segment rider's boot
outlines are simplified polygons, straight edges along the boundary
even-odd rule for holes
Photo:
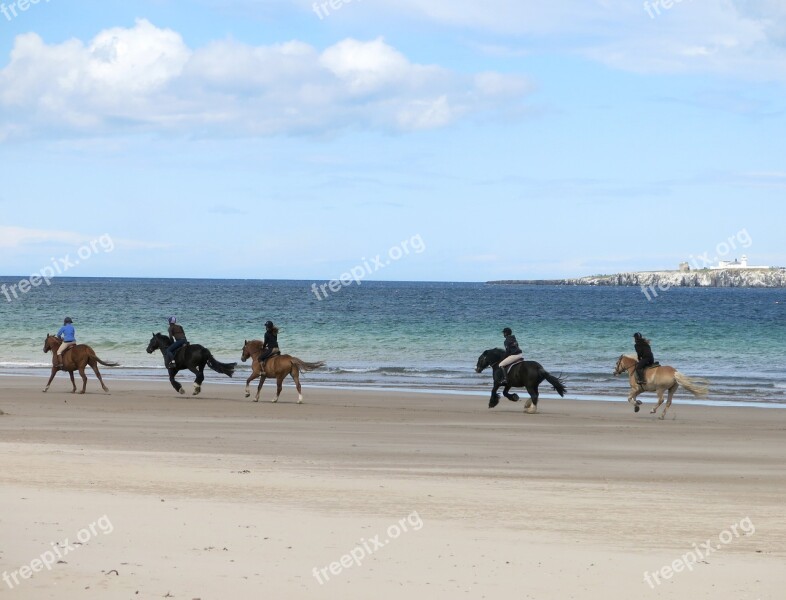
[[[504,367],[497,367],[495,374],[495,380],[500,386],[507,385],[506,373]]]

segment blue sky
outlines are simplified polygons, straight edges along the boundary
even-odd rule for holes
[[[117,276],[330,279],[419,235],[424,250],[406,254],[370,275],[369,279],[482,281],[492,279],[558,277],[672,267],[694,255],[730,258],[747,253],[754,264],[786,265],[783,237],[786,162],[786,5],[780,0],[682,0],[671,5],[613,0],[513,1],[335,0],[314,11],[314,2],[296,0],[94,1],[41,0],[21,11],[16,1],[0,5],[0,275],[28,275],[106,235],[113,240],[111,252],[98,245],[66,274],[76,276]],[[718,246],[743,230],[751,242],[720,257]]]

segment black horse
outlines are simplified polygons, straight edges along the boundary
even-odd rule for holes
[[[199,394],[201,390],[201,385],[204,379],[204,370],[206,365],[217,372],[232,377],[237,363],[224,364],[216,360],[208,349],[198,344],[189,344],[177,351],[175,358],[176,367],[168,369],[170,381],[175,390],[181,394],[185,393],[180,383],[175,380],[176,374],[183,369],[187,369],[197,375],[194,384],[193,396]],[[146,350],[149,355],[158,349],[164,354],[170,343],[168,336],[158,333],[154,333]]]
[[[560,396],[564,397],[566,390],[563,380],[548,373],[538,362],[530,361],[522,361],[510,367],[507,377],[507,384],[503,391],[504,396],[512,401],[518,401],[520,397],[516,394],[509,394],[509,390],[513,387],[526,387],[531,399],[526,402],[525,407],[528,413],[536,413],[539,395],[538,386],[545,380],[551,384]],[[480,355],[475,372],[480,373],[488,367],[496,367],[505,356],[504,350],[498,348],[487,350]],[[494,408],[499,402],[498,390],[500,385],[495,379],[489,403],[489,408]]]

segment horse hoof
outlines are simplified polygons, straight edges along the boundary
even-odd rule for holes
[[[256,398],[252,400],[254,401],[253,402],[257,403],[260,401],[258,400],[260,399]]]
[[[510,395],[510,399],[515,402],[519,401],[520,399],[519,395],[514,393]]]
[[[298,399],[297,404],[302,404],[303,402],[303,400],[299,400]]]
[[[278,402],[278,398],[274,399],[273,400],[272,398],[271,403],[276,403]]]
[[[246,392],[244,397],[246,398],[250,397],[251,393],[250,395],[250,392]]]
[[[640,411],[640,407],[639,405],[635,405],[634,408],[634,412],[636,412],[636,413]]]
[[[650,411],[650,414],[655,414],[657,409],[654,409]]]
[[[660,420],[664,420],[665,418],[665,414],[662,415],[657,418]]]
[[[531,398],[527,400],[524,406],[525,409],[529,409],[532,405],[532,401]]]
[[[538,411],[537,406],[530,406],[527,410],[526,412],[529,414],[536,414]]]
[[[182,388],[178,390],[178,393],[184,396],[185,392]]]

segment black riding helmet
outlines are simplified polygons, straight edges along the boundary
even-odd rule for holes
[[[64,321],[64,325],[68,324],[72,324],[73,322],[71,318],[69,317],[65,317]]]
[[[269,320],[265,322],[264,325],[266,328],[270,328],[274,327],[274,325],[272,321]]]
[[[640,339],[642,338],[642,334],[638,332],[637,332],[633,334],[633,337],[636,339]]]
[[[503,335],[508,336],[508,335],[512,335],[512,330],[508,327],[507,327],[502,330]]]

